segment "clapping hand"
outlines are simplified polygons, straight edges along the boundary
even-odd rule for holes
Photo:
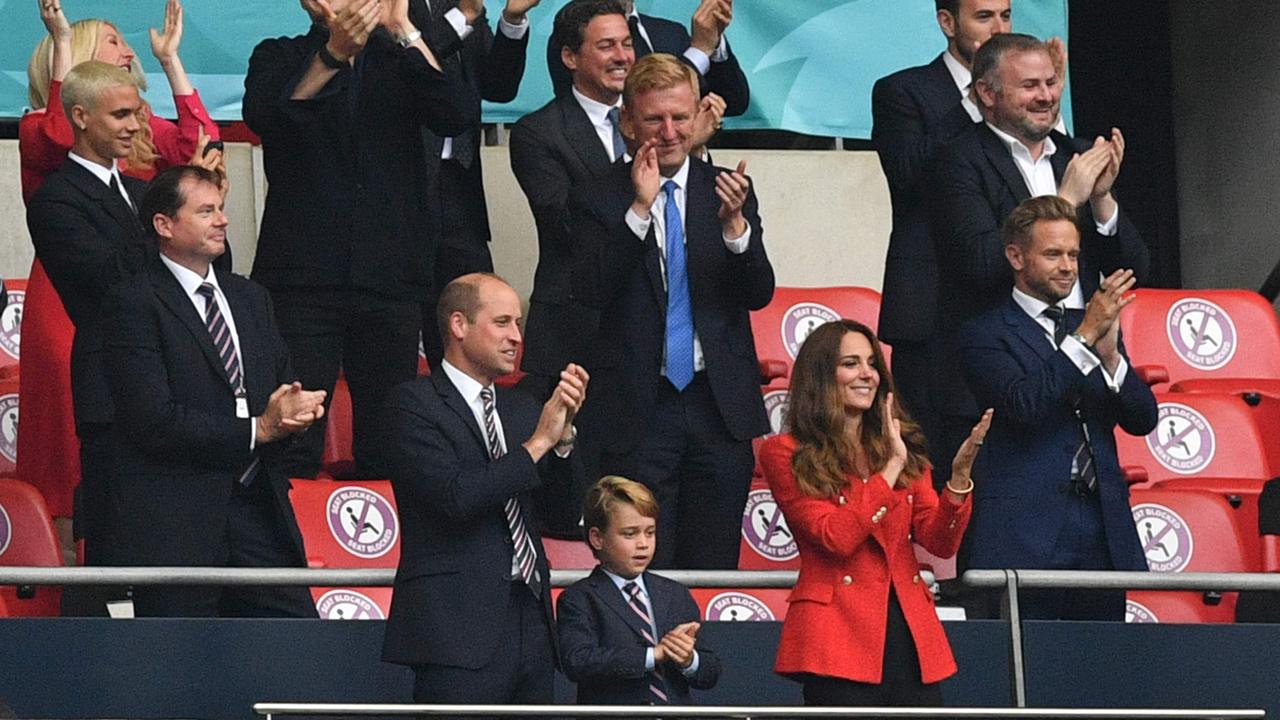
[[[742,211],[750,190],[750,180],[745,176],[746,160],[742,159],[739,163],[736,170],[732,172],[721,172],[715,177],[716,193],[721,201],[719,216],[724,236],[728,238],[739,238],[747,232],[748,227]]]

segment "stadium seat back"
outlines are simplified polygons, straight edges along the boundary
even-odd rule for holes
[[[15,373],[7,376],[0,376],[0,478],[16,476],[17,436],[19,425],[19,376]]]
[[[343,478],[355,471],[353,450],[352,419],[352,403],[349,388],[344,377],[340,376],[335,384],[334,391],[326,414],[325,439],[321,470],[323,474],[333,478]]]
[[[61,549],[53,525],[51,516],[43,498],[35,487],[18,479],[0,479],[0,566],[24,566],[57,567],[63,565]],[[58,616],[62,589],[55,587],[41,587],[18,589],[12,586],[0,587],[0,595],[10,616]]]
[[[311,592],[320,620],[385,620],[389,614],[393,592],[391,587],[330,588],[326,587],[311,588]]]
[[[1280,380],[1280,323],[1272,306],[1256,293],[1240,290],[1165,290],[1144,288],[1135,291],[1136,300],[1121,315],[1121,327],[1134,368],[1158,389],[1165,389],[1167,384],[1193,379],[1208,380],[1220,385],[1219,391],[1231,391],[1239,380],[1252,378]]]
[[[1216,495],[1224,499],[1232,509],[1242,546],[1246,565],[1249,572],[1265,572],[1261,539],[1257,531],[1259,526],[1259,497],[1265,482],[1255,479],[1190,477],[1161,481],[1150,486],[1154,490],[1183,491],[1199,491]]]
[[[543,537],[542,542],[549,565],[554,570],[591,569],[596,566],[597,562],[589,545],[584,540],[570,540],[547,537]]]
[[[1130,436],[1117,426],[1115,436],[1120,465],[1130,480],[1152,483],[1191,477],[1251,479],[1264,480],[1272,476],[1268,461],[1270,441],[1262,435],[1248,406],[1240,397],[1226,394],[1156,393],[1160,416],[1156,428],[1145,437]]]
[[[1152,572],[1247,572],[1250,568],[1242,540],[1245,529],[1241,527],[1235,511],[1221,495],[1200,490],[1132,489],[1131,506],[1140,541]],[[1129,601],[1147,609],[1158,622],[1233,622],[1238,593],[1232,592],[1210,593],[1178,593],[1135,591],[1128,594]]]
[[[789,372],[799,348],[809,333],[823,323],[842,318],[854,319],[877,331],[881,295],[876,291],[867,287],[839,286],[811,288],[777,287],[771,301],[766,307],[751,313],[751,324],[759,360],[763,363],[781,362]],[[786,388],[787,380],[780,378],[770,382],[770,388]]]
[[[8,294],[8,301],[4,309],[0,314],[0,378],[17,376],[19,365],[21,328],[27,279],[5,278],[4,284]]]
[[[336,481],[295,479],[291,481],[290,498],[302,537],[309,566],[332,568],[396,568],[400,557],[400,527],[395,499],[389,481]]]

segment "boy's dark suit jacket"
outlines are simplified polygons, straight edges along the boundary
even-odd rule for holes
[[[651,698],[645,665],[647,643],[642,635],[643,623],[614,583],[598,565],[591,575],[566,589],[558,601],[558,631],[562,655],[561,664],[567,676],[578,684],[577,700],[581,704],[649,704]],[[700,620],[699,609],[684,585],[646,571],[643,575],[659,639],[680,624]],[[699,669],[688,678],[680,670],[668,663],[660,664],[671,704],[690,704],[690,687],[702,690],[713,688],[720,674],[720,661],[715,652],[698,643]]]

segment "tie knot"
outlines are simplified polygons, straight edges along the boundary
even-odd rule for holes
[[[663,191],[665,192],[669,200],[673,197],[678,185],[672,180],[666,180],[662,186]]]
[[[492,406],[494,401],[494,393],[492,387],[486,387],[481,389],[480,394],[483,403],[487,406]]]
[[[626,592],[628,596],[634,598],[639,596],[639,588],[637,583],[633,581],[624,584],[623,587],[624,592]]]
[[[210,283],[207,282],[202,284],[197,288],[196,293],[208,299],[213,299],[215,292],[214,286]]]
[[[616,127],[620,125],[620,111],[618,107],[611,107],[607,112],[607,116],[610,122]]]
[[[1042,311],[1042,315],[1056,323],[1060,323],[1065,316],[1065,310],[1060,306],[1056,305],[1052,305],[1047,307]]]

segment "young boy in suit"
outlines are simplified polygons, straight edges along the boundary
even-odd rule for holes
[[[691,704],[689,687],[704,690],[714,686],[720,674],[720,661],[714,652],[697,643],[699,611],[688,590],[678,583],[646,571],[655,551],[658,505],[645,485],[616,476],[605,476],[587,492],[584,510],[586,537],[600,563],[588,577],[567,588],[559,598],[557,624],[564,672],[577,684],[579,704]]]

